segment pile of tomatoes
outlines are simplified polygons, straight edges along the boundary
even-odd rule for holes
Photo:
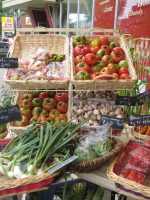
[[[68,103],[68,93],[63,92],[59,93],[52,92],[48,92],[42,91],[44,92],[31,92],[25,93],[21,96],[21,100],[19,104],[20,110],[22,115],[22,119],[18,121],[13,122],[13,126],[22,127],[28,126],[30,124],[34,122],[39,122],[44,123],[47,121],[51,121],[55,122],[59,121],[63,122],[64,120],[66,123],[67,119]]]
[[[105,35],[99,37],[99,39],[94,39],[93,41],[89,42],[85,36],[81,35],[77,35],[74,39],[73,43],[74,47],[74,63],[75,67],[74,68],[75,74],[74,78],[77,80],[86,80],[95,79],[99,80],[120,79],[131,79],[130,74],[129,76],[128,64],[126,60],[125,59],[125,53],[123,49],[120,46],[118,42],[110,42],[108,37]]]

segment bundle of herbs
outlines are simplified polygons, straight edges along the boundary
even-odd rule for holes
[[[61,125],[57,122],[53,124],[49,123],[44,124],[33,124],[28,129],[18,136],[12,140],[0,154],[0,174],[4,175],[9,177],[18,179],[27,177],[33,175],[39,175],[48,172],[48,170],[70,157],[72,146],[74,143],[72,142],[76,137],[77,130],[84,124],[82,123],[78,124],[74,124],[71,122],[67,122]]]

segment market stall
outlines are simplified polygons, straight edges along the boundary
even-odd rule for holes
[[[10,50],[10,57],[7,61],[2,60],[4,68],[7,68],[4,77],[6,83],[9,88],[7,91],[3,88],[1,107],[1,115],[0,119],[1,125],[1,138],[0,143],[1,147],[0,160],[1,163],[0,170],[1,177],[0,182],[0,197],[6,197],[16,195],[23,193],[29,193],[41,190],[51,185],[59,175],[62,175],[64,168],[69,172],[74,172],[79,177],[85,180],[125,195],[141,199],[150,199],[150,184],[149,179],[150,159],[149,155],[150,141],[150,110],[150,94],[148,90],[141,93],[141,86],[145,87],[149,83],[137,80],[137,72],[134,66],[133,53],[129,47],[126,38],[111,30],[100,30],[100,35],[95,34],[93,29],[88,35],[75,35],[71,39],[64,35],[46,34],[33,34],[39,30],[35,29],[31,34],[25,35],[17,35]],[[81,184],[80,187],[85,192],[88,185]],[[97,194],[99,187],[92,190]],[[139,72],[147,69],[139,67]]]

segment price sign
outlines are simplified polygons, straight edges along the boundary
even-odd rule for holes
[[[0,68],[18,68],[18,58],[14,58],[0,57]]]
[[[148,96],[145,91],[144,93],[142,93],[136,96],[136,101],[138,105],[143,105],[148,97]]]
[[[144,115],[142,116],[133,116],[129,117],[129,125],[132,126],[148,126],[146,125],[150,126],[150,115]]]
[[[111,117],[106,115],[102,115],[102,116],[101,120],[102,124],[107,124],[111,126],[112,128],[116,128],[123,129],[124,127],[124,120],[121,118]]]
[[[135,106],[136,104],[136,97],[122,96],[117,95],[116,98],[115,105],[122,105],[131,106]]]
[[[8,108],[4,108],[0,109],[0,124],[1,124],[14,121],[22,119],[21,118],[21,113],[19,108],[18,105],[13,105],[15,106],[11,106]]]

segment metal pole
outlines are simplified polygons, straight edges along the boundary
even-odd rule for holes
[[[63,4],[62,0],[60,2],[60,15],[59,28],[62,28],[62,14]]]
[[[69,20],[70,8],[70,0],[67,0],[67,28],[69,28]]]
[[[118,28],[117,26],[118,16],[119,2],[119,0],[116,0],[115,10],[114,23],[114,30]]]
[[[78,0],[77,9],[77,28],[79,28],[80,15],[80,0]]]
[[[95,10],[95,0],[93,0],[92,11],[92,15],[91,24],[91,28],[94,28],[94,24]]]

